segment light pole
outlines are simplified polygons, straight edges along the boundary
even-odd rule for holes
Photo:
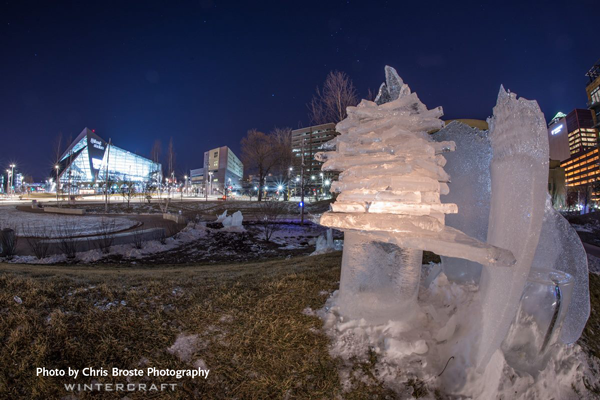
[[[58,200],[59,182],[59,165],[55,165],[56,175],[56,200],[58,206]]]
[[[290,200],[291,179],[292,171],[293,171],[293,167],[289,167],[288,176],[287,183],[288,181],[287,194],[287,200]]]
[[[321,171],[320,175],[321,179],[321,187],[320,192],[321,190],[321,195],[325,194],[324,193],[323,187],[324,181],[324,175]]]
[[[11,170],[11,174],[10,179],[11,177],[11,190],[13,196],[15,191],[14,188],[14,169],[16,166],[15,164],[11,164],[10,166]]]

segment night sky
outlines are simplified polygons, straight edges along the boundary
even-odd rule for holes
[[[428,107],[443,106],[446,118],[485,118],[490,115],[501,82],[520,96],[538,100],[548,120],[559,110],[566,112],[586,105],[585,74],[600,56],[597,1],[494,2],[372,1],[169,1],[10,1],[0,4],[0,168],[14,161],[21,171],[39,181],[46,177],[53,163],[53,142],[61,131],[64,138],[74,137],[86,126],[119,147],[147,156],[156,138],[161,140],[165,157],[169,138],[173,137],[179,174],[202,166],[203,151],[227,144],[239,155],[240,140],[251,127],[266,131],[276,126],[296,128],[309,125],[306,106],[317,85],[321,85],[330,70],[342,70],[351,76],[362,98],[370,87],[374,91],[384,79],[383,65],[392,65]]]

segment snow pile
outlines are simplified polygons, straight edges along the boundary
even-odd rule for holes
[[[164,244],[159,240],[151,240],[143,242],[141,249],[137,249],[131,244],[115,245],[111,246],[109,254],[105,254],[97,249],[77,253],[76,259],[78,262],[91,263],[96,262],[108,256],[120,255],[126,258],[134,259],[138,259],[181,247],[184,244],[199,240],[206,236],[207,229],[204,224],[189,223],[186,227],[182,229],[179,233],[171,237],[164,239]],[[4,261],[12,263],[35,264],[48,264],[63,263],[69,261],[64,254],[55,254],[40,260],[33,256],[15,256],[10,260]]]
[[[229,232],[245,232],[243,225],[242,227],[243,221],[243,216],[241,211],[237,211],[228,217],[227,213],[227,209],[219,217],[218,215],[216,222],[223,224],[223,230]]]
[[[344,362],[342,378],[361,372],[351,371],[355,361],[368,361],[374,352],[377,356],[377,363],[372,369],[377,379],[399,394],[409,396],[412,390],[407,383],[416,379],[423,382],[430,392],[425,399],[435,399],[434,393],[436,389],[446,394],[478,399],[513,398],[560,399],[579,398],[574,389],[582,393],[587,393],[583,380],[584,376],[590,383],[595,383],[598,379],[589,368],[587,358],[578,345],[571,346],[557,345],[545,369],[536,375],[516,371],[507,364],[500,349],[495,352],[485,373],[480,373],[472,366],[476,356],[474,343],[477,339],[477,333],[470,328],[479,324],[480,315],[469,311],[477,308],[480,301],[480,294],[476,285],[451,283],[442,272],[429,286],[420,288],[417,310],[409,321],[388,321],[374,326],[363,319],[348,319],[340,315],[338,306],[339,292],[334,292],[324,308],[316,312],[324,321],[324,329],[331,339],[330,352],[334,357],[340,357]]]

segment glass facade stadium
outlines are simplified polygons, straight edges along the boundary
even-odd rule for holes
[[[58,166],[58,179],[62,186],[68,185],[87,188],[100,187],[106,182],[108,172],[108,180],[111,185],[117,185],[127,183],[133,183],[139,185],[158,185],[162,180],[162,171],[161,164],[135,154],[108,143],[86,127],[61,156]],[[56,177],[57,171],[53,170],[53,176]]]

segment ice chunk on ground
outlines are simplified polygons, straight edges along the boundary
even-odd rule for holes
[[[217,222],[222,222],[225,231],[236,232],[242,232],[246,230],[242,227],[243,222],[243,216],[241,211],[237,211],[230,216],[227,216],[227,210],[223,214],[218,217]]]

